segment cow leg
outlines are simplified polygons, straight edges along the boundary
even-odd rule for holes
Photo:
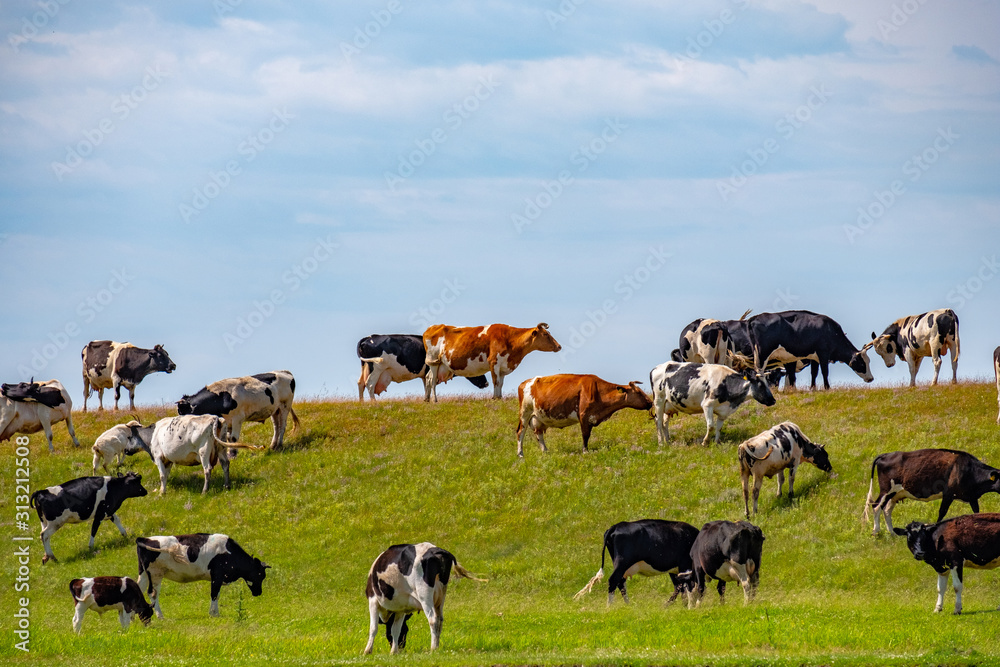
[[[920,367],[923,358],[916,355],[908,348],[905,354],[909,369],[911,378],[910,379],[910,386],[915,388],[916,384],[915,379]]]
[[[932,386],[937,386],[939,374],[942,363],[942,360],[940,355],[940,351],[937,346],[932,344],[932,361],[934,368],[934,375],[932,381]]]
[[[440,638],[443,621],[443,612],[444,596],[441,596],[436,605],[434,600],[433,589],[428,587],[420,602],[430,627],[431,639],[430,651],[439,649]]]
[[[118,412],[118,403],[120,399],[120,393],[121,385],[119,382],[115,381],[113,385],[114,393],[114,410]]]
[[[583,442],[583,452],[586,453],[588,452],[588,445],[593,425],[587,422],[581,421],[581,430]]]
[[[720,605],[725,605],[725,597],[726,582],[720,579],[717,586],[717,591],[719,595],[720,601]]]
[[[160,495],[165,494],[166,486],[166,482],[171,465],[158,456],[155,461],[160,475]]]
[[[80,443],[75,433],[75,430],[73,426],[72,419],[71,415],[67,415],[66,420],[65,420],[68,432],[72,440],[75,447],[80,447]]]
[[[134,400],[134,396],[135,384],[128,387],[129,392],[130,410],[135,411]]]
[[[212,468],[211,464],[203,461],[202,468],[203,466],[204,482],[202,493],[203,495],[207,493],[209,488]],[[228,478],[224,482],[224,487],[228,489]],[[228,459],[227,462],[228,465]]]
[[[797,469],[797,466],[793,465],[788,469],[789,485],[789,489],[788,496],[790,501],[794,501],[794,482]],[[780,488],[779,490],[779,496],[780,494]]]
[[[956,595],[954,614],[957,615],[961,614],[962,610],[962,593],[964,585],[963,580],[963,563],[959,562],[951,571],[952,582]]]
[[[829,375],[829,359],[821,359],[818,364],[822,375],[824,390],[830,390]]]
[[[891,537],[895,535],[892,523],[892,513],[894,508],[898,501],[896,500],[895,495],[887,500],[883,513],[886,523],[888,533]]]
[[[150,594],[150,603],[156,614],[161,619],[165,618],[159,604],[160,597],[160,591],[162,584],[162,577],[156,578],[150,576],[151,586],[149,596]],[[145,572],[143,576],[148,576]]]
[[[85,372],[83,376],[84,394],[84,398],[82,410],[83,412],[87,412],[87,401],[91,392],[91,388],[89,380]]]
[[[131,613],[127,611],[123,608],[119,612],[119,619],[123,630],[127,630],[130,624],[131,620]]]
[[[670,442],[668,427],[668,421],[669,417],[665,413],[665,405],[658,401],[655,405],[655,417],[657,440],[658,447]],[[1000,423],[1000,414],[998,414],[998,423]],[[998,396],[1000,396],[1000,388],[998,388]],[[1000,405],[1000,399],[998,399],[998,405]]]
[[[50,543],[51,536],[55,533],[62,524],[58,524],[54,522],[50,522],[48,523],[43,523],[40,537],[43,547],[45,553],[42,561],[44,565],[48,560],[57,561],[52,551]]]
[[[221,452],[219,459],[219,464],[222,468],[224,477],[224,487],[227,491],[231,489],[230,478],[230,461],[226,452]]]
[[[367,645],[363,651],[363,655],[371,654],[378,631],[379,619],[379,607],[376,598],[373,597],[368,599],[369,605],[370,622],[369,629],[369,635]]]
[[[749,507],[749,480],[750,476],[749,471],[741,470],[741,484],[745,505],[745,514],[748,520],[750,516]],[[755,512],[756,510],[756,504],[755,506]]]
[[[758,506],[759,496],[764,479],[762,475],[754,475],[753,492],[753,508],[754,514],[758,514]]]
[[[391,621],[391,646],[390,653],[395,654],[402,648],[400,645],[400,640],[402,632],[402,628],[405,621],[404,613],[396,613]],[[391,620],[387,619],[387,625]]]
[[[504,375],[497,370],[495,371],[491,368],[491,372],[494,388],[494,399],[500,399],[502,396],[502,390]]]
[[[54,452],[53,437],[50,419],[47,415],[39,415],[39,420],[43,428],[47,441],[48,446],[50,453]]]
[[[108,518],[110,518],[119,531],[122,536],[127,536],[127,532],[117,515],[118,514],[113,514]]]
[[[359,401],[363,403],[364,401],[364,393],[367,387],[367,380],[369,375],[367,362],[361,362],[361,373],[357,384],[359,392]]]
[[[223,583],[221,576],[213,572],[211,582],[211,599],[209,615],[213,617],[219,617],[219,604],[218,602]]]
[[[99,509],[95,509],[94,519],[92,525],[90,538],[88,546],[92,551],[95,543],[95,538],[101,523],[105,517],[104,513]]]
[[[941,522],[945,517],[950,506],[953,500],[953,496],[946,493],[942,497],[941,503],[937,520],[937,522]]]
[[[945,594],[947,590],[948,578],[948,572],[942,573],[944,574],[938,573],[937,590],[938,595],[936,604],[934,610],[936,612],[941,612],[943,608]]]
[[[973,499],[969,501],[970,507],[974,513],[978,514],[980,510],[979,509],[979,504],[978,499]]]
[[[784,390],[787,392],[792,392],[796,391],[796,373],[795,371],[797,363],[785,364],[786,375],[785,373],[785,385]]]
[[[430,365],[429,370],[424,379],[425,383],[425,402],[429,402],[433,396],[433,402],[437,403],[436,389],[440,368],[440,364],[436,365]]]
[[[543,452],[547,452],[547,447],[544,441],[544,434],[546,430],[545,426],[535,420],[535,426],[533,426],[533,432],[535,436],[539,443],[540,447]]]
[[[87,609],[86,605],[81,601],[77,601],[75,605],[75,609],[72,621],[73,628],[76,634],[80,634],[82,627],[83,617]]]
[[[703,446],[708,446],[709,444],[713,429],[715,426],[716,433],[715,440],[717,445],[720,442],[721,420],[717,424],[714,412],[711,406],[703,406],[703,411],[707,427],[706,434],[702,443]]]
[[[957,341],[949,344],[949,353],[951,356],[951,363],[953,374],[951,384],[957,384],[958,349],[958,345]]]
[[[668,605],[672,604],[676,599],[680,592],[678,586],[678,582],[677,575],[671,572],[667,572],[670,578],[674,588],[673,592],[666,602],[665,604]]]
[[[280,449],[283,445],[283,440],[287,425],[288,413],[283,410],[278,410],[271,418],[273,429],[272,441],[270,447],[272,449]]]
[[[811,388],[811,390],[815,391],[817,387],[816,386],[816,382],[819,371],[819,366],[818,362],[810,362]]]
[[[608,606],[612,604],[615,590],[619,590],[625,603],[629,602],[626,589],[626,580],[625,573],[631,565],[625,562],[618,562],[608,580]]]
[[[782,494],[782,490],[784,482],[784,471],[782,470],[776,474],[777,486],[777,492],[776,497],[780,498]]]
[[[103,405],[103,398],[104,388],[99,388],[97,391],[99,399],[99,406],[98,410],[102,411],[104,410]]]

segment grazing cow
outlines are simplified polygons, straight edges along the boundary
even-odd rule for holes
[[[429,401],[432,395],[437,403],[436,386],[442,373],[447,372],[460,376],[473,377],[491,373],[495,399],[501,398],[503,378],[515,370],[527,354],[535,350],[557,352],[561,350],[561,346],[549,332],[547,324],[542,323],[532,328],[516,328],[503,324],[475,327],[455,327],[444,325],[434,325],[424,331],[423,340],[426,351],[426,361],[431,371],[425,378],[425,401]]]
[[[649,374],[653,393],[658,444],[662,445],[669,442],[668,419],[678,413],[692,414],[703,413],[707,424],[707,431],[702,444],[707,446],[714,427],[716,444],[720,443],[722,422],[731,414],[750,396],[765,406],[775,405],[775,400],[767,384],[755,370],[746,370],[741,373],[722,365],[709,364],[667,362],[654,368]]]
[[[64,420],[75,447],[80,447],[73,425],[71,416],[72,404],[68,393],[58,380],[33,382],[0,385],[0,443],[7,440],[17,433],[29,434],[44,431],[50,453],[54,450],[51,425]]]
[[[523,440],[526,429],[531,428],[543,452],[547,450],[544,440],[544,432],[549,428],[562,428],[576,424],[580,425],[583,441],[583,451],[587,452],[591,430],[608,419],[617,411],[626,408],[648,411],[654,406],[649,397],[637,386],[641,383],[635,380],[627,385],[612,384],[594,375],[559,374],[532,378],[521,383],[518,388],[519,410],[519,421],[517,429],[517,456],[523,458]]]
[[[850,342],[837,322],[827,316],[807,311],[785,311],[777,313],[762,313],[748,319],[748,327],[753,346],[754,367],[762,371],[768,363],[775,361],[788,365],[801,361],[816,362],[822,374],[825,390],[830,388],[828,376],[830,362],[844,362],[867,383],[873,381],[867,351],[871,343],[859,350]],[[787,372],[786,385],[791,388],[795,388],[795,372]],[[816,367],[813,367],[811,387],[816,388]]]
[[[1000,345],[994,351],[993,358],[998,397],[998,412],[997,423],[1000,424]]]
[[[127,532],[116,514],[126,499],[146,496],[148,491],[141,485],[141,475],[131,472],[122,477],[83,477],[37,491],[31,495],[29,505],[36,509],[41,525],[41,539],[45,553],[42,563],[55,559],[50,543],[51,536],[66,523],[80,523],[93,519],[88,548],[93,549],[97,531],[105,518],[110,518],[124,537]]]
[[[136,539],[139,571],[138,585],[148,593],[154,610],[159,618],[164,618],[160,605],[160,589],[163,579],[184,583],[196,581],[211,581],[211,593],[210,616],[219,616],[219,597],[222,586],[244,579],[254,597],[262,595],[262,584],[270,567],[258,558],[250,556],[236,541],[224,534],[199,533],[173,536],[140,537]]]
[[[103,393],[105,389],[114,388],[114,410],[118,409],[121,387],[125,386],[129,390],[130,409],[134,410],[134,389],[147,375],[157,372],[171,373],[177,368],[161,345],[156,345],[151,349],[138,348],[129,343],[123,343],[107,340],[89,342],[82,350],[84,394],[83,412],[87,411],[87,401],[92,391],[97,390],[99,398],[99,410],[103,410]]]
[[[916,386],[915,379],[923,358],[931,356],[934,367],[934,376],[931,384],[936,386],[942,362],[941,357],[950,351],[953,374],[952,384],[957,383],[957,368],[960,351],[959,322],[956,313],[950,309],[940,309],[917,315],[898,319],[888,326],[879,337],[872,331],[872,347],[882,358],[888,368],[894,366],[897,356],[908,363],[910,374],[910,387]]]
[[[432,651],[438,649],[443,619],[443,610],[448,582],[453,566],[457,577],[483,582],[465,570],[451,553],[428,542],[417,544],[403,544],[391,546],[378,556],[371,566],[366,585],[370,616],[369,638],[363,654],[371,654],[379,624],[386,624],[386,636],[393,654],[405,647],[408,630],[407,621],[413,613],[424,612],[430,626]]]
[[[911,499],[924,502],[941,499],[937,522],[943,521],[953,500],[959,500],[969,504],[974,513],[979,513],[979,498],[990,491],[1000,493],[1000,470],[985,464],[971,454],[961,451],[946,449],[923,449],[909,452],[901,451],[881,454],[875,458],[871,471],[871,479],[864,512],[867,520],[869,508],[874,508],[875,517],[872,535],[877,535],[880,529],[879,518],[883,513],[889,532],[893,531],[891,516],[895,505],[902,500]],[[874,478],[877,470],[878,476],[879,494],[873,498]]]
[[[294,430],[300,422],[292,407],[296,381],[289,371],[282,370],[242,377],[225,379],[209,384],[193,395],[185,395],[177,404],[178,415],[214,415],[224,418],[225,437],[234,442],[239,440],[243,422],[263,422],[270,418],[272,422],[273,432],[269,449],[281,449],[283,443],[288,417],[292,417]]]
[[[703,319],[699,318],[683,329],[679,340],[678,357],[677,361],[719,364],[731,366],[731,353],[734,349],[731,337],[725,323],[714,319]]]
[[[594,584],[600,581],[604,574],[605,549],[612,559],[613,571],[608,580],[608,606],[612,603],[615,589],[620,590],[624,603],[629,602],[626,590],[626,579],[635,575],[652,576],[668,573],[674,585],[674,591],[666,603],[672,603],[679,593],[677,573],[692,570],[690,552],[699,530],[686,522],[652,519],[644,519],[636,521],[617,523],[605,531],[602,549],[601,568],[585,587],[573,597],[577,599],[590,592]]]
[[[129,577],[102,576],[98,577],[73,579],[70,583],[69,588],[75,604],[75,610],[72,623],[75,632],[79,634],[82,628],[83,616],[87,610],[95,610],[100,615],[111,609],[117,610],[122,628],[128,629],[133,615],[137,615],[145,625],[149,625],[154,610],[146,600],[137,582]]]
[[[894,529],[895,534],[907,537],[907,545],[916,560],[924,560],[938,573],[938,596],[934,611],[939,613],[942,609],[950,571],[956,595],[954,615],[962,612],[962,591],[964,587],[963,569],[967,567],[973,569],[994,569],[1000,566],[1000,513],[985,513],[983,514],[965,515],[934,524],[910,523],[906,529]]]
[[[361,375],[358,381],[359,400],[364,401],[364,393],[367,388],[370,400],[374,400],[375,396],[385,391],[391,382],[403,382],[419,378],[424,379],[429,369],[425,362],[426,353],[421,336],[405,334],[383,335],[373,334],[360,340],[357,346],[357,354],[361,362]],[[466,378],[478,388],[483,389],[489,385],[485,375]],[[447,382],[452,376],[447,372],[441,372],[438,378],[438,382]]]
[[[142,447],[130,439],[132,427],[142,428],[141,423],[134,420],[127,423],[114,426],[102,433],[96,440],[92,447],[93,457],[93,471],[95,475],[99,462],[106,472],[110,473],[109,465],[115,461],[119,469],[123,464],[126,455],[130,456],[143,451]]]
[[[797,468],[802,461],[811,463],[824,472],[832,472],[829,456],[823,446],[810,441],[796,424],[786,421],[763,432],[741,443],[738,449],[738,457],[746,514],[749,519],[749,478],[753,476],[753,508],[755,515],[758,510],[758,497],[764,478],[778,477],[777,496],[780,497],[784,479],[784,471],[788,468],[789,478],[789,500],[794,499],[794,481]]]
[[[706,523],[695,538],[690,554],[693,567],[692,571],[678,574],[678,585],[687,591],[689,608],[699,605],[708,580],[718,580],[717,590],[720,596],[720,602],[724,603],[725,586],[727,581],[738,581],[743,589],[745,604],[754,597],[758,585],[764,536],[760,528],[746,521],[734,522],[721,520]]]

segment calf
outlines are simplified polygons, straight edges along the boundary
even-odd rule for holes
[[[595,375],[577,375],[563,374],[531,378],[521,383],[518,388],[519,410],[519,421],[517,429],[517,456],[523,458],[523,440],[526,429],[530,427],[533,431],[542,451],[548,451],[544,442],[544,432],[549,428],[562,428],[576,424],[580,425],[583,441],[583,451],[587,452],[591,429],[610,418],[617,411],[626,408],[648,411],[653,407],[653,403],[638,386],[639,382],[634,381],[626,385],[617,385],[605,381]]]
[[[223,534],[197,534],[169,536],[140,537],[136,539],[139,574],[138,585],[149,594],[153,609],[160,618],[164,617],[159,603],[161,586],[164,578],[181,583],[196,581],[211,581],[211,593],[210,616],[219,616],[219,606],[218,601],[222,586],[244,579],[254,597],[262,595],[262,583],[270,566],[246,553],[235,540]]]
[[[97,466],[100,462],[104,470],[110,474],[109,464],[116,462],[119,469],[123,464],[126,455],[133,455],[144,450],[130,439],[132,427],[142,428],[141,423],[134,420],[124,424],[116,425],[105,431],[96,439],[92,447],[93,457],[93,471],[96,475]]]
[[[907,362],[910,373],[910,387],[916,386],[915,379],[923,358],[931,356],[934,367],[934,374],[932,385],[936,385],[942,363],[941,357],[950,351],[953,374],[952,384],[957,383],[957,368],[960,349],[958,316],[952,309],[940,309],[918,315],[910,316],[898,319],[888,326],[879,337],[872,332],[872,347],[881,356],[887,367],[893,367],[897,357]]]
[[[64,420],[75,447],[80,447],[73,425],[71,415],[72,403],[68,393],[58,380],[35,382],[26,382],[0,385],[0,443],[7,440],[17,433],[29,434],[44,431],[50,452],[54,451],[51,425]]]
[[[650,373],[650,382],[653,389],[658,444],[669,443],[668,419],[678,413],[692,414],[703,413],[707,424],[707,430],[702,444],[707,446],[714,428],[716,444],[720,443],[722,422],[730,415],[750,396],[765,406],[775,405],[775,399],[767,384],[755,370],[738,372],[723,365],[667,362],[654,368]]]
[[[672,603],[679,593],[677,573],[692,569],[690,552],[699,530],[686,522],[653,519],[645,519],[636,521],[617,523],[605,531],[602,549],[601,569],[573,599],[578,599],[591,591],[593,586],[603,578],[605,549],[612,559],[613,571],[608,580],[608,606],[612,603],[615,589],[620,590],[624,603],[629,602],[626,590],[626,579],[635,575],[652,576],[668,573],[674,585],[674,591],[666,603]]]
[[[678,577],[678,585],[688,593],[689,608],[699,605],[705,589],[707,580],[718,579],[717,589],[723,604],[726,582],[738,580],[744,592],[744,602],[748,603],[754,596],[758,586],[764,535],[760,528],[746,521],[734,522],[721,520],[706,523],[695,538],[690,554],[693,567],[691,572],[681,573]]]
[[[941,498],[941,502],[937,522],[943,521],[953,499],[969,503],[974,513],[979,513],[979,498],[990,491],[1000,493],[1000,470],[983,463],[971,454],[961,451],[945,449],[923,449],[910,452],[899,451],[878,455],[872,465],[870,485],[864,511],[867,520],[870,508],[875,508],[873,535],[878,535],[880,528],[880,514],[884,515],[888,530],[893,531],[891,516],[895,505],[902,500],[911,499],[925,502]],[[878,495],[873,498],[874,480],[877,470],[879,489]]]
[[[42,563],[55,559],[50,543],[50,537],[66,523],[80,523],[93,519],[88,548],[93,549],[96,534],[104,518],[110,518],[123,536],[127,533],[116,514],[126,499],[145,496],[148,491],[141,485],[141,475],[131,472],[122,477],[83,477],[37,491],[31,495],[29,505],[36,509],[41,525],[41,539],[45,552]]]
[[[789,478],[789,500],[794,499],[794,484],[797,468],[802,461],[811,463],[824,472],[833,472],[829,457],[823,446],[810,441],[796,424],[786,421],[763,432],[741,443],[738,449],[738,458],[746,515],[749,519],[749,478],[753,476],[753,511],[757,514],[759,493],[764,478],[778,477],[777,496],[780,497],[784,479],[784,471],[788,468]]]
[[[149,624],[153,614],[153,609],[146,600],[137,582],[127,577],[102,576],[98,577],[73,579],[70,583],[69,588],[75,604],[75,610],[72,623],[75,632],[79,634],[82,628],[83,616],[87,610],[95,610],[100,615],[111,609],[117,610],[122,628],[128,629],[133,615],[137,615],[145,626]]]
[[[425,378],[429,368],[425,362],[426,353],[421,336],[404,334],[385,335],[373,334],[360,340],[357,346],[357,354],[361,362],[361,375],[358,381],[359,400],[364,401],[364,393],[367,388],[370,400],[374,400],[375,396],[385,391],[390,383]],[[466,378],[477,388],[484,389],[489,385],[485,375]],[[438,383],[447,382],[452,376],[448,371],[439,372]]]
[[[465,570],[451,553],[428,542],[417,544],[403,544],[391,546],[376,558],[369,572],[366,587],[370,616],[369,638],[363,654],[371,654],[379,624],[386,624],[386,636],[393,654],[405,647],[408,630],[407,621],[413,613],[424,612],[431,629],[431,651],[436,650],[439,645],[447,586],[453,566],[457,577],[483,582]]]
[[[105,389],[114,388],[114,407],[117,411],[122,385],[129,390],[130,409],[134,410],[134,388],[147,376],[156,372],[172,373],[177,368],[161,344],[151,349],[139,348],[127,342],[123,343],[107,340],[89,342],[82,351],[84,395],[83,412],[87,411],[87,401],[92,391],[97,390],[99,397],[99,410],[103,410],[103,393]]]
[[[942,609],[950,571],[956,595],[954,615],[962,612],[962,591],[964,587],[963,571],[965,567],[973,569],[993,569],[1000,566],[1000,512],[960,516],[949,520],[930,525],[912,521],[905,529],[893,528],[894,534],[907,537],[907,545],[916,559],[927,562],[938,574],[938,596],[934,611],[939,613]]]

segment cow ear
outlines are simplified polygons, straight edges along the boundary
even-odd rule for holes
[[[872,340],[875,340],[877,337],[874,331],[873,333],[872,331],[871,336]]]
[[[999,471],[994,471],[990,473],[990,475],[989,480],[992,482],[996,482],[1000,477],[1000,473],[997,472]]]
[[[904,529],[899,528],[894,526],[893,531],[896,535],[902,536],[906,536],[908,532]]]

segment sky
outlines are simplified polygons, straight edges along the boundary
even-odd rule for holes
[[[650,368],[668,359],[684,326],[698,317],[736,319],[744,312],[809,309],[835,318],[858,347],[899,317],[950,306],[961,321],[960,378],[992,378],[992,350],[1000,341],[1000,121],[1000,3],[957,0],[714,0],[699,2],[624,0],[291,2],[239,0],[87,3],[77,0],[0,3],[0,277],[8,287],[0,327],[0,380],[60,379],[78,407],[82,398],[80,351],[89,340],[106,339],[166,347],[178,370],[148,377],[136,391],[139,404],[169,403],[218,379],[280,369],[294,372],[300,397],[356,397],[358,339],[372,333],[420,333],[430,324],[549,326],[564,351],[531,354],[505,382],[507,396],[526,378],[559,372],[595,373],[612,382],[647,381]],[[908,382],[905,364],[889,369],[872,355],[877,384]],[[861,382],[845,365],[830,369],[834,386]],[[422,394],[419,382],[391,386],[386,398]],[[440,395],[478,391],[457,378]],[[919,379],[930,380],[929,359]]]

